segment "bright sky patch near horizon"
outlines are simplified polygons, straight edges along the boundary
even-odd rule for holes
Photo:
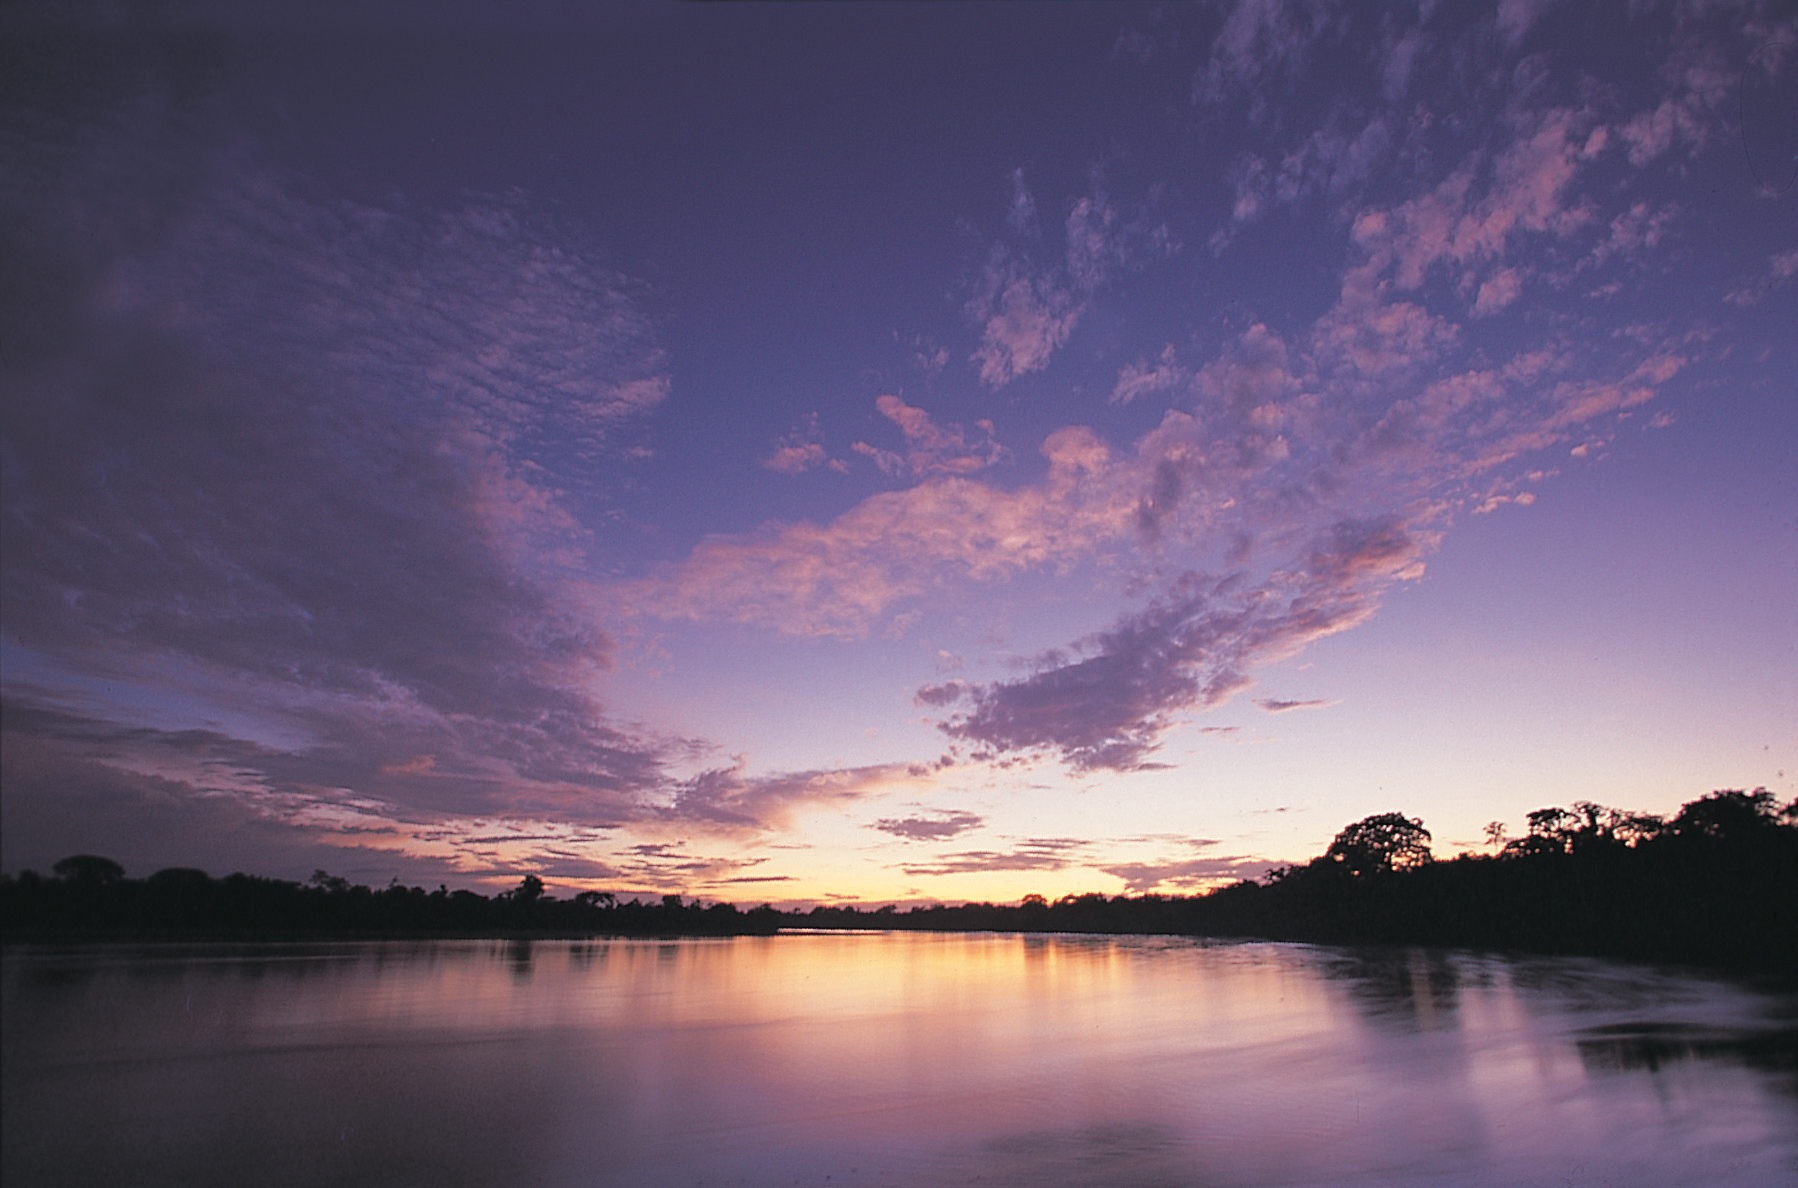
[[[500,887],[534,871],[551,885],[753,902],[1013,900],[1026,893],[1188,892],[1318,853],[1346,822],[1392,809],[1425,819],[1440,855],[1482,845],[1484,823],[1579,799],[1662,813],[1717,787],[1798,788],[1798,16],[1782,4],[1327,5],[1250,1],[1216,6],[802,5],[8,5],[0,14],[0,459],[4,465],[4,869],[94,851],[126,866]]]

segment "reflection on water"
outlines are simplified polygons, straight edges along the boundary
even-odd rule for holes
[[[449,942],[8,949],[4,961],[3,1181],[11,1188],[42,1184],[946,1185],[1623,1184],[1787,1185],[1798,1181],[1798,1087],[1795,1000],[1715,982],[1595,962],[1508,959],[1417,950],[1364,953],[1299,946],[1057,936],[829,934],[675,941]]]

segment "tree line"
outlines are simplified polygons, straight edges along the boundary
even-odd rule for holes
[[[490,897],[468,890],[426,889],[394,883],[376,890],[318,870],[305,884],[238,873],[217,879],[198,869],[168,868],[140,880],[128,879],[119,863],[100,856],[76,855],[57,862],[49,879],[27,870],[15,878],[0,875],[0,922],[8,939],[65,939],[88,936],[224,936],[282,934],[398,936],[409,935],[710,935],[771,934],[789,921],[769,906],[745,912],[728,903],[705,904],[673,894],[646,901],[590,891],[562,900],[549,895],[539,876],[526,874],[518,886]]]
[[[123,935],[725,935],[770,934],[783,928],[1177,934],[1347,944],[1421,945],[1586,955],[1798,974],[1798,800],[1782,807],[1766,789],[1714,791],[1666,818],[1583,802],[1530,812],[1526,836],[1506,840],[1496,825],[1488,830],[1498,852],[1435,861],[1423,821],[1392,811],[1346,826],[1319,857],[1198,896],[1073,894],[1052,902],[1032,894],[1016,904],[975,903],[866,910],[844,905],[782,912],[764,904],[751,910],[668,895],[646,900],[590,891],[557,900],[534,874],[498,895],[401,886],[373,889],[318,872],[305,884],[238,874],[219,879],[177,867],[135,881],[110,859],[82,854],[57,863],[51,876],[0,876],[0,923],[8,940]]]

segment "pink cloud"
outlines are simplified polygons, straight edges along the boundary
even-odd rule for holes
[[[981,436],[971,441],[963,426],[956,424],[938,426],[925,410],[907,404],[899,396],[883,395],[876,400],[877,410],[901,429],[908,448],[904,457],[858,441],[852,448],[874,459],[884,472],[895,475],[968,474],[995,464],[1006,457],[1006,451],[993,438],[993,423],[987,419],[975,422]]]
[[[828,457],[822,445],[816,442],[781,445],[762,464],[767,468],[783,474],[798,474],[823,464]]]
[[[1603,415],[1634,407],[1653,399],[1659,386],[1664,385],[1682,370],[1686,361],[1683,357],[1667,352],[1660,352],[1642,361],[1628,375],[1617,381],[1569,381],[1556,385],[1551,396],[1552,413],[1543,424],[1546,430],[1559,430],[1578,425]]]
[[[1075,200],[1064,225],[1065,255],[1059,265],[1034,261],[1031,245],[1016,242],[1036,240],[1035,207],[1019,171],[1014,171],[1012,213],[1007,221],[1014,243],[995,247],[963,310],[980,329],[981,340],[971,357],[984,384],[996,388],[1047,366],[1054,353],[1065,345],[1097,294],[1118,270],[1147,255],[1166,255],[1178,249],[1165,224],[1155,223],[1145,207],[1124,218],[1104,192],[1102,175],[1094,171],[1090,193]]]
[[[846,469],[846,463],[829,458],[823,445],[818,413],[812,412],[803,417],[793,431],[778,440],[775,451],[761,462],[764,467],[777,472],[792,475],[800,474],[819,466],[826,466],[839,471]]]
[[[1514,302],[1520,294],[1522,286],[1518,269],[1506,268],[1481,283],[1472,312],[1475,317],[1487,316],[1502,310]]]
[[[1658,245],[1667,228],[1680,212],[1678,207],[1670,204],[1654,211],[1646,201],[1639,201],[1611,220],[1609,237],[1597,245],[1588,260],[1582,262],[1582,267],[1597,266],[1615,255],[1627,260],[1635,259],[1644,248],[1652,248]]]
[[[1155,893],[1190,893],[1222,884],[1261,877],[1271,865],[1265,860],[1240,857],[1222,857],[1112,863],[1097,868],[1124,881],[1126,893],[1136,895]]]
[[[786,827],[796,812],[816,805],[844,805],[899,786],[916,785],[929,774],[908,765],[882,765],[749,776],[741,762],[729,767],[709,770],[679,784],[671,802],[658,814],[667,821],[726,833],[753,832]]]
[[[1264,324],[1256,322],[1216,360],[1202,367],[1193,383],[1194,392],[1202,402],[1230,409],[1263,430],[1271,428],[1278,414],[1278,402],[1293,393],[1296,383],[1285,342]]]
[[[636,613],[664,618],[714,618],[758,624],[797,634],[860,636],[896,603],[955,581],[996,582],[1035,566],[1067,563],[1088,555],[1099,543],[1126,533],[1132,524],[1133,495],[1116,480],[1109,450],[1090,430],[1069,427],[1052,434],[1041,447],[1051,466],[1042,482],[1006,492],[955,474],[933,476],[912,488],[872,496],[827,524],[776,525],[750,536],[707,538],[681,563],[616,591]]]
[[[1055,351],[1065,344],[1086,309],[1086,301],[1052,272],[1035,272],[1022,263],[1001,257],[990,263],[966,311],[981,327],[981,343],[972,355],[982,381],[992,387],[1000,387],[1019,376],[1043,369]]]
[[[1190,379],[1190,374],[1177,363],[1173,346],[1168,344],[1154,365],[1143,362],[1128,364],[1121,370],[1110,398],[1113,404],[1128,404],[1140,396],[1179,388]]]
[[[1483,185],[1479,157],[1471,158],[1430,191],[1391,210],[1371,209],[1355,217],[1352,240],[1367,253],[1363,270],[1352,271],[1343,295],[1366,307],[1382,299],[1378,283],[1387,275],[1401,289],[1418,289],[1435,267],[1450,267],[1463,287],[1477,287],[1482,271],[1503,260],[1510,242],[1522,233],[1567,236],[1592,219],[1588,206],[1568,203],[1567,193],[1581,166],[1598,152],[1603,139],[1592,135],[1593,116],[1584,111],[1557,107],[1534,117],[1533,127],[1497,154]],[[1486,277],[1485,313],[1502,307],[1498,300],[1516,284],[1516,278],[1505,280],[1502,272]]]

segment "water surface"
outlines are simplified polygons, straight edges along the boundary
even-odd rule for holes
[[[1470,1184],[1789,1185],[1798,1181],[1797,1000],[1716,980],[1598,962],[1164,939],[895,933],[653,941],[340,943],[8,949],[4,958],[3,1174],[6,1185],[785,1185],[1108,1185]]]

